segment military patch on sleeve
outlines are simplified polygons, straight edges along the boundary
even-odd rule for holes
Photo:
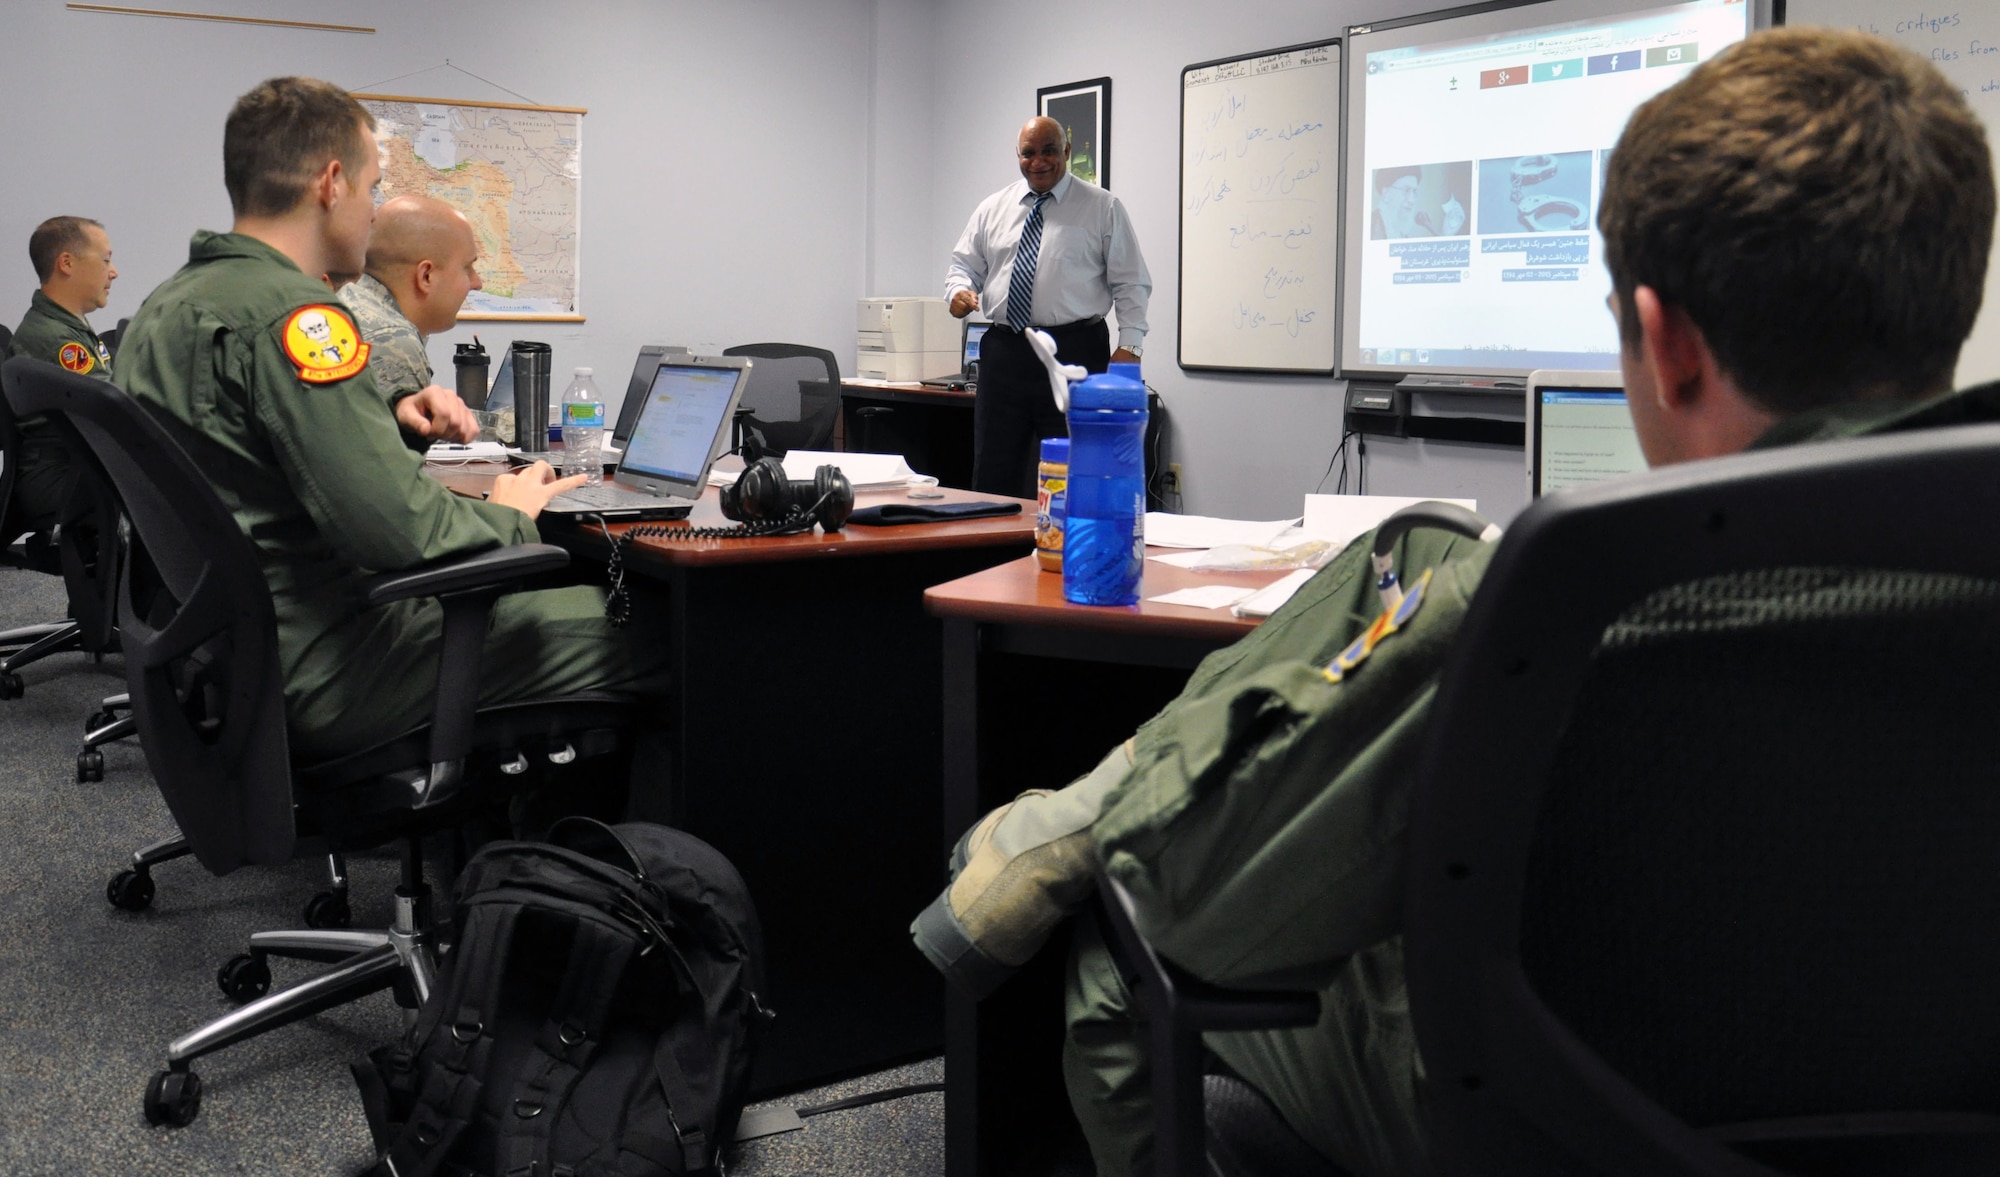
[[[86,346],[78,342],[66,342],[59,350],[56,357],[59,365],[67,371],[80,374],[87,374],[97,366],[97,360]]]
[[[1419,610],[1432,575],[1431,570],[1426,570],[1406,593],[1400,605],[1394,610],[1386,610],[1353,642],[1322,670],[1322,675],[1331,683],[1339,683],[1368,657],[1383,640],[1406,626]]]
[[[299,378],[310,383],[332,383],[350,378],[366,367],[370,348],[345,310],[329,305],[317,304],[300,308],[290,315],[280,330],[281,343],[288,358],[297,365]]]

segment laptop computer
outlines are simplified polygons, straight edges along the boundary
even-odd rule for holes
[[[962,360],[960,372],[953,376],[931,378],[918,382],[924,386],[958,390],[976,384],[981,343],[984,335],[991,326],[990,322],[976,322],[969,320],[964,325],[962,340]]]
[[[1526,446],[1528,492],[1531,499],[1567,487],[1642,472],[1648,468],[1628,411],[1620,372],[1536,370],[1528,378]]]
[[[691,352],[686,348],[669,345],[645,345],[640,350],[629,380],[611,436],[613,443],[622,447],[630,436],[660,363],[670,358],[689,356]]]
[[[600,486],[575,488],[553,498],[543,512],[568,517],[599,515],[617,521],[685,518],[704,488],[712,461],[726,438],[752,360],[742,357],[671,357],[657,366],[615,473]]]

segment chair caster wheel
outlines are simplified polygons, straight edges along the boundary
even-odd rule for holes
[[[267,963],[256,955],[245,953],[231,958],[218,970],[217,983],[224,995],[237,1003],[247,1003],[263,996],[269,991],[271,978]]]
[[[85,721],[84,729],[86,733],[96,730],[101,727],[114,723],[115,717],[110,711],[98,711],[90,714]]]
[[[76,778],[79,783],[101,782],[104,778],[104,761],[102,753],[95,749],[86,749],[77,755]]]
[[[106,893],[107,900],[115,907],[125,911],[136,912],[144,910],[150,906],[155,896],[155,885],[149,874],[127,869],[113,876],[107,886]]]
[[[0,674],[0,699],[9,700],[19,699],[23,696],[25,689],[24,681],[18,674],[10,673]]]
[[[145,1117],[149,1124],[156,1126],[186,1127],[198,1116],[202,1089],[200,1078],[191,1071],[164,1070],[156,1073],[149,1083],[144,1102]]]
[[[345,895],[328,892],[322,892],[313,896],[305,906],[303,916],[306,927],[313,929],[344,929],[351,926],[352,916],[350,905]]]

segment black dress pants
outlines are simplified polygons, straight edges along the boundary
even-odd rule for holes
[[[1041,439],[1068,436],[1065,416],[1055,408],[1046,372],[1026,337],[999,323],[988,331],[981,342],[975,415],[973,489],[978,492],[1034,499]],[[1059,360],[1097,374],[1106,370],[1111,352],[1109,330],[1102,317],[1046,329],[1055,341]]]

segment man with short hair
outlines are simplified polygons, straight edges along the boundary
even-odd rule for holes
[[[1206,659],[1178,698],[1088,776],[1057,794],[1025,796],[981,820],[955,857],[969,864],[917,926],[919,943],[946,971],[988,983],[1024,959],[1031,918],[1044,934],[1084,891],[1075,880],[1097,861],[1133,893],[1138,918],[1158,952],[1214,984],[1319,988],[1322,1017],[1311,1029],[1205,1035],[1204,1045],[1266,1097],[1309,1146],[1355,1177],[1428,1172],[1427,1128],[1418,1096],[1423,1075],[1405,995],[1401,938],[1410,791],[1430,701],[1493,546],[1418,530],[1405,540],[1397,562],[1425,592],[1376,623],[1368,537],[1356,541],[1250,637]],[[1950,393],[1956,357],[1978,314],[1995,219],[1994,176],[1984,131],[1957,88],[1921,58],[1864,33],[1801,27],[1758,33],[1703,64],[1635,111],[1610,158],[1600,211],[1630,413],[1648,462],[1660,465],[1812,440],[2000,419],[2000,383]],[[1101,1175],[1141,1174],[1152,1166],[1150,1065],[1128,993],[1090,919],[1078,920],[1068,982],[1065,1078]],[[1089,839],[1082,852],[1064,849],[1069,829]]]
[[[252,540],[273,596],[292,747],[310,757],[353,751],[406,730],[429,715],[441,634],[441,609],[428,599],[364,609],[356,599],[360,578],[539,538],[533,519],[550,497],[582,479],[554,479],[546,463],[497,478],[486,501],[454,496],[424,474],[422,460],[407,448],[369,368],[370,345],[318,276],[361,269],[375,211],[371,195],[380,173],[372,116],[344,91],[315,79],[278,77],[240,97],[225,123],[224,176],[236,218],[231,233],[196,232],[187,265],[150,295],[130,325],[120,355],[121,382],[189,452]],[[594,690],[652,693],[665,686],[664,642],[649,632],[615,634],[605,616],[603,590],[579,587],[507,594],[495,606],[481,661],[481,703]]]
[[[428,336],[452,328],[469,292],[483,288],[476,266],[478,245],[470,224],[459,210],[431,196],[406,195],[393,198],[378,207],[362,276],[340,290],[340,298],[352,310],[370,350],[370,368],[378,390],[396,409],[400,424],[426,442],[441,435],[451,440],[468,441],[478,431],[455,391],[433,384],[433,372],[425,348]]]
[[[51,361],[70,371],[108,381],[112,379],[112,354],[84,317],[106,305],[117,274],[107,233],[98,221],[76,216],[58,216],[45,221],[30,235],[29,252],[40,286],[12,339],[9,353]],[[37,416],[17,421],[21,448],[14,495],[23,525],[44,533],[56,524],[71,457],[61,437],[44,418]]]
[[[1125,207],[1106,190],[1069,174],[1070,138],[1054,119],[1039,116],[1023,125],[1016,142],[1021,179],[989,197],[976,208],[954,250],[944,289],[952,315],[962,318],[979,309],[994,323],[982,340],[978,392],[974,406],[974,490],[1032,499],[1041,438],[1068,436],[1066,422],[1050,394],[1046,373],[1024,332],[1035,327],[1050,333],[1060,361],[1102,373],[1110,362],[1139,363],[1152,284]],[[1116,307],[1120,345],[1113,353],[1104,315]]]

